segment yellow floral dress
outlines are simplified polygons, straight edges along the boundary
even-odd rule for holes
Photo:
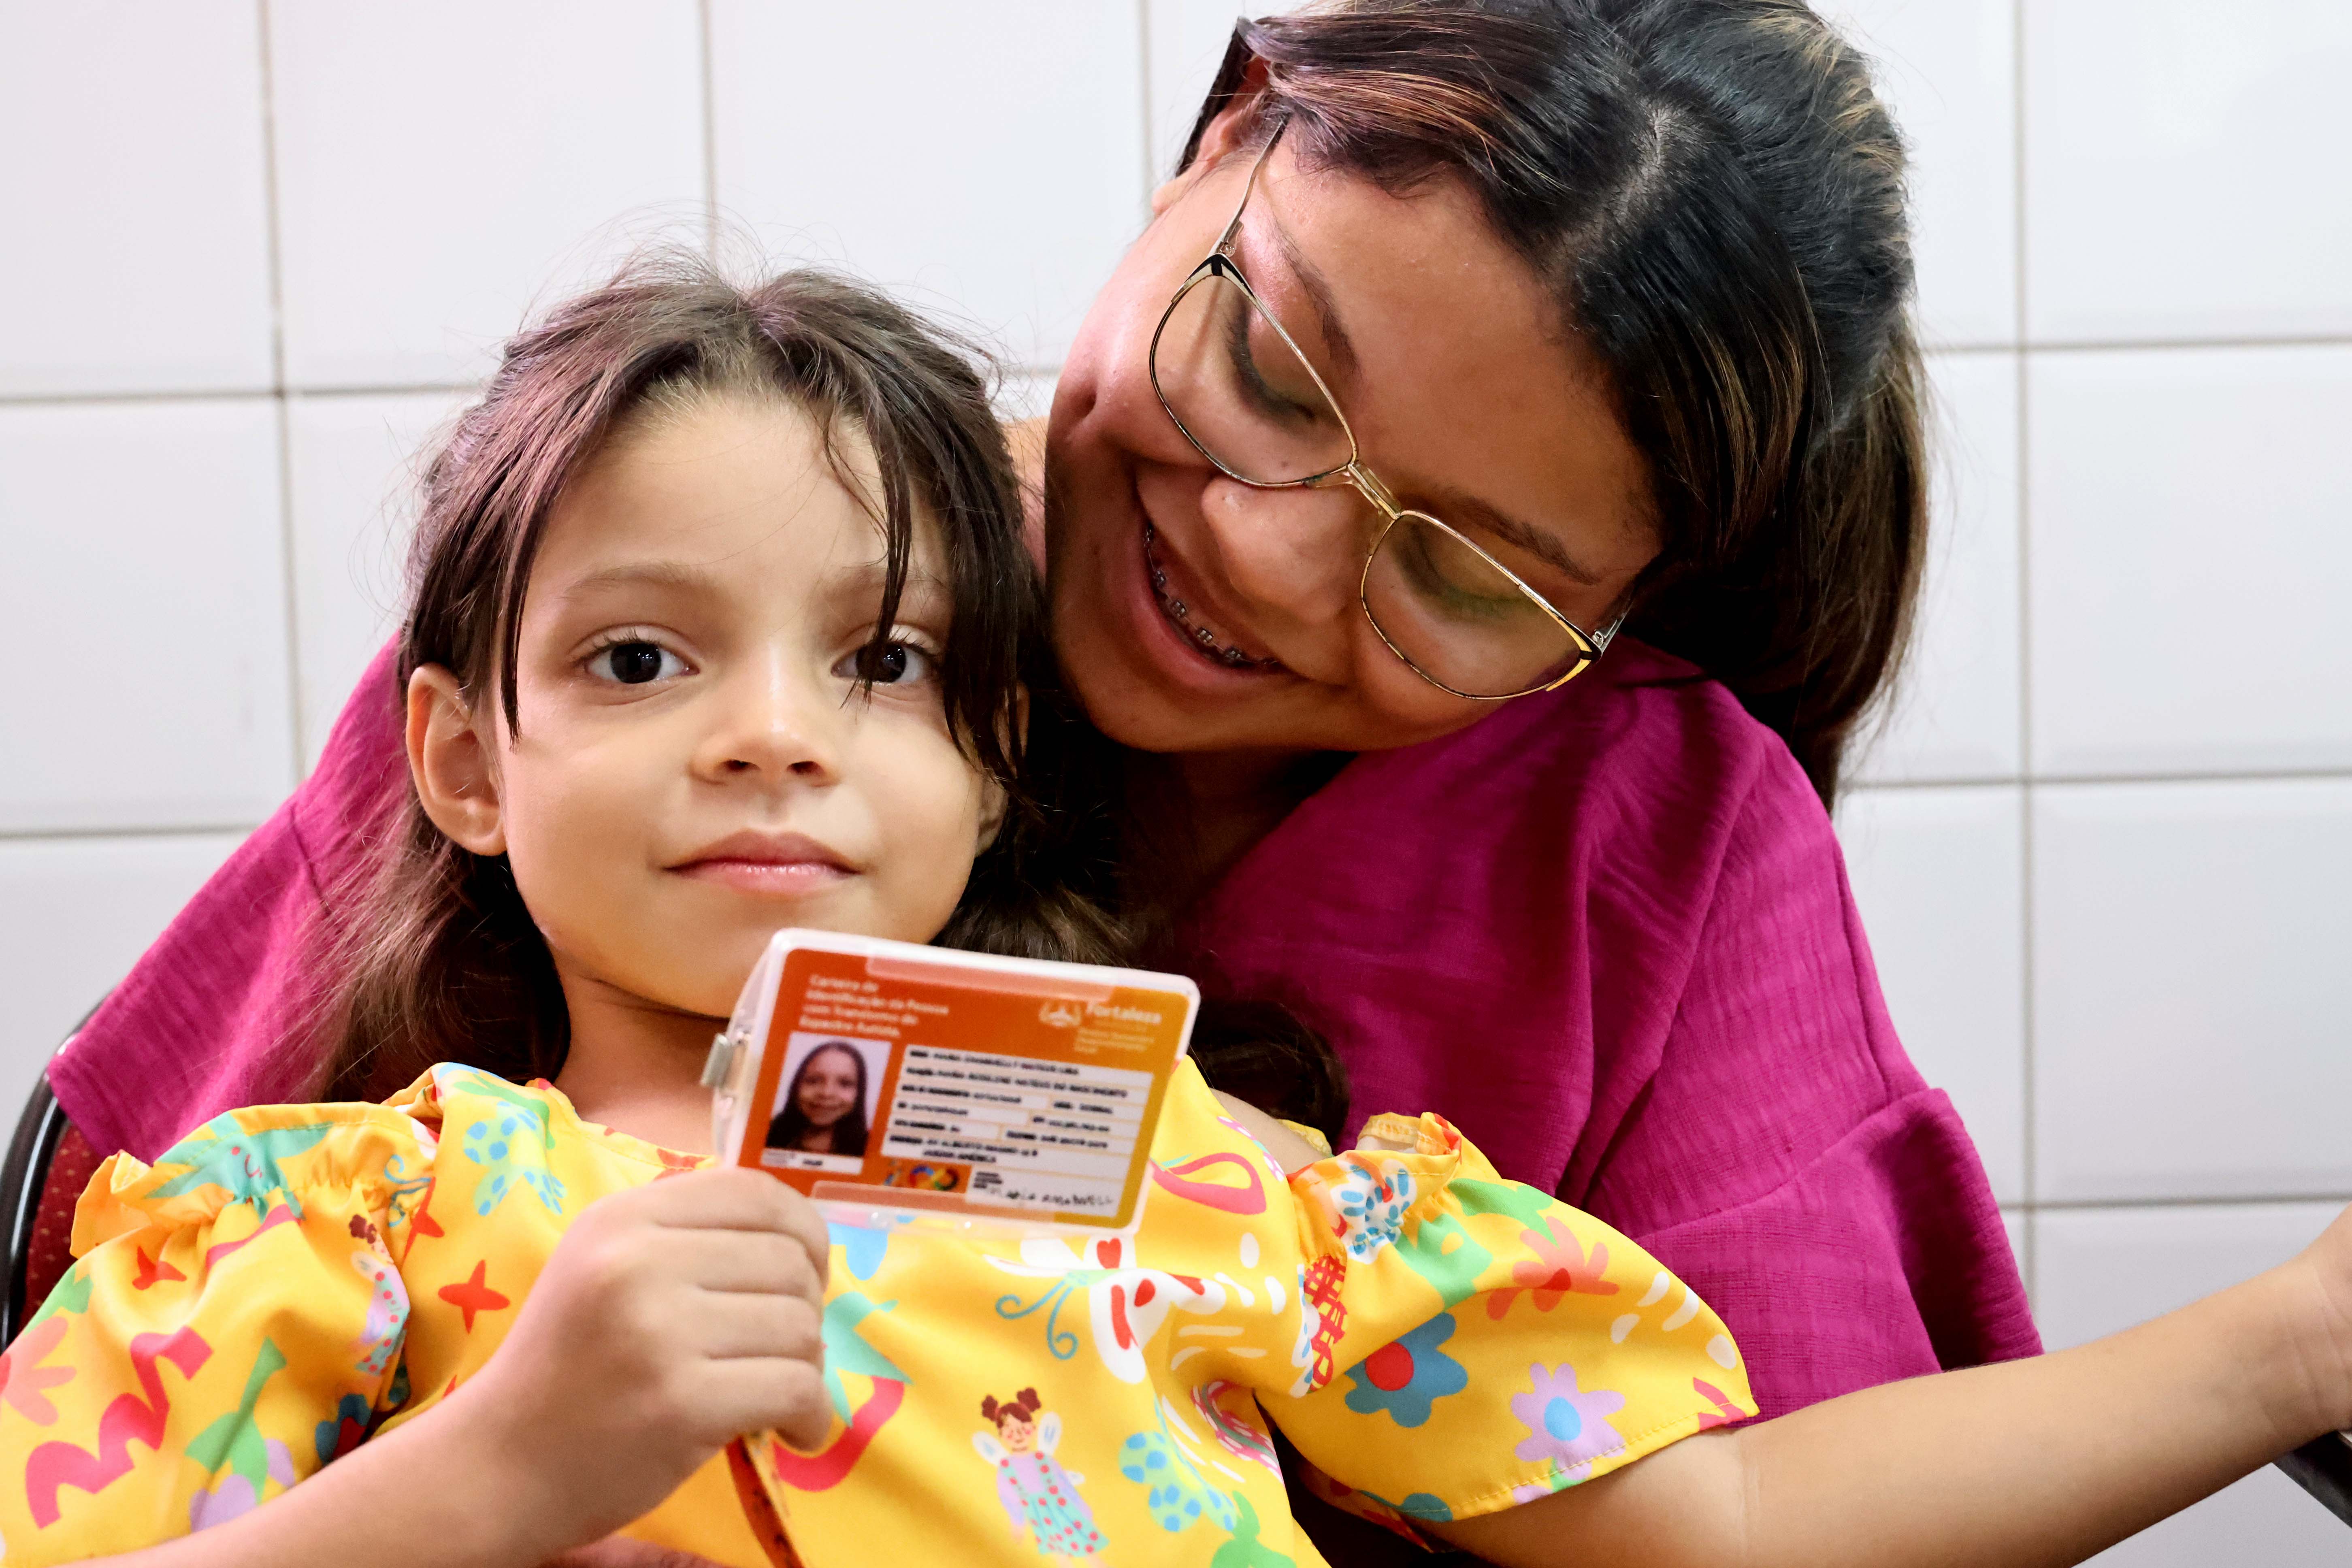
[[[1183,1065],[1154,1144],[1153,1190],[1134,1239],[972,1241],[932,1232],[836,1228],[824,1329],[834,1432],[814,1455],[757,1437],[714,1459],[630,1532],[746,1568],[778,1561],[760,1530],[772,1506],[810,1568],[868,1561],[877,1548],[904,1563],[1081,1561],[1266,1568],[1322,1563],[1289,1515],[1271,1426],[1313,1466],[1318,1491],[1400,1528],[1498,1510],[1600,1475],[1691,1433],[1753,1413],[1740,1359],[1716,1315],[1625,1237],[1495,1171],[1439,1117],[1376,1119],[1367,1148],[1322,1161],[1289,1179]],[[228,1520],[308,1477],[380,1429],[424,1415],[485,1364],[571,1219],[594,1199],[702,1163],[580,1121],[561,1092],[445,1064],[386,1105],[272,1106],[219,1116],[150,1166],[119,1154],[98,1171],[76,1217],[76,1264],[0,1363],[0,1560],[12,1568],[129,1549]]]

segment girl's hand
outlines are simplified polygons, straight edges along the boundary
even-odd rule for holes
[[[488,1457],[500,1508],[523,1510],[524,1534],[551,1554],[594,1542],[655,1508],[736,1436],[772,1428],[795,1446],[816,1447],[832,1416],[822,1384],[822,1311],[830,1239],[806,1199],[765,1173],[732,1167],[694,1172],[599,1200],[582,1214],[554,1250],[507,1338],[484,1368],[443,1406],[441,1431],[462,1451]]]
[[[688,1552],[659,1546],[622,1536],[614,1536],[548,1560],[541,1568],[724,1568],[713,1561]]]
[[[614,1536],[548,1560],[541,1568],[724,1568],[713,1561],[688,1552],[647,1543],[623,1536]]]

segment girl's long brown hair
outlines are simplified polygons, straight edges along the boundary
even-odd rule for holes
[[[1895,673],[1916,598],[1926,519],[1921,361],[1907,310],[1913,275],[1904,205],[1904,148],[1860,55],[1800,0],[1337,0],[1239,26],[1184,158],[1189,164],[1211,118],[1247,89],[1260,137],[1279,119],[1303,156],[1401,191],[1438,174],[1466,181],[1496,229],[1555,290],[1571,327],[1608,367],[1624,426],[1647,458],[1662,553],[1638,587],[1630,629],[1720,679],[1790,745],[1825,802],[1833,799],[1850,737]]]
[[[380,700],[402,705],[409,674],[425,664],[450,669],[472,701],[499,701],[511,730],[524,725],[514,677],[520,608],[549,516],[569,480],[626,421],[719,395],[782,398],[815,417],[845,486],[863,494],[835,442],[850,431],[870,447],[879,473],[887,574],[873,656],[883,652],[920,519],[933,522],[944,545],[954,612],[940,664],[947,716],[961,747],[1008,795],[1006,824],[979,861],[941,942],[968,949],[1086,962],[1118,960],[1121,933],[1090,893],[1109,878],[1109,843],[1093,742],[1054,679],[1035,570],[1022,540],[1020,495],[977,353],[875,291],[826,273],[799,271],[739,289],[694,257],[640,261],[607,286],[570,301],[511,342],[483,397],[462,415],[425,472],[395,685]],[[517,1080],[556,1074],[569,1047],[568,1016],[550,956],[502,858],[473,856],[434,827],[410,786],[389,821],[375,826],[362,885],[326,901],[341,913],[317,931],[309,969],[320,989],[291,1049],[306,1065],[309,1099],[383,1099],[438,1061],[465,1061]]]

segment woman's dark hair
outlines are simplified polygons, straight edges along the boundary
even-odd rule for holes
[[[1191,163],[1209,121],[1239,95],[1254,90],[1251,130],[1260,142],[1277,121],[1310,165],[1346,167],[1394,192],[1447,174],[1467,183],[1498,232],[1553,289],[1580,338],[1607,368],[1622,421],[1647,461],[1662,552],[1637,587],[1630,630],[1722,680],[1755,716],[1783,736],[1825,802],[1834,798],[1845,743],[1898,666],[1917,592],[1925,523],[1922,364],[1907,311],[1912,285],[1901,142],[1858,53],[1800,0],[1341,0],[1239,26],[1184,156]]]
[[[1126,963],[1132,942],[1108,909],[1115,874],[1114,759],[1057,680],[1035,566],[1023,541],[1021,493],[989,395],[984,356],[873,290],[823,271],[792,271],[750,288],[731,285],[698,257],[670,255],[640,261],[511,340],[483,396],[461,416],[427,468],[410,562],[411,599],[388,702],[403,706],[408,676],[425,664],[448,668],[472,701],[498,700],[510,731],[521,731],[515,670],[522,599],[549,517],[568,483],[610,439],[641,419],[673,416],[713,397],[779,398],[814,416],[845,489],[866,493],[839,439],[860,438],[874,456],[887,569],[871,659],[883,655],[920,519],[933,520],[945,554],[953,612],[940,663],[946,713],[961,747],[1006,793],[1006,814],[937,943],[973,951],[1083,963]],[[332,890],[305,967],[316,979],[307,1023],[286,1044],[308,1068],[308,1099],[381,1100],[440,1061],[461,1061],[519,1081],[559,1073],[569,1046],[569,1017],[551,959],[502,858],[476,857],[435,827],[410,785],[371,837],[358,886]],[[1302,1107],[1320,1112],[1345,1101],[1328,1049],[1293,1025],[1278,1049],[1320,1049]],[[1215,1080],[1215,1046],[1197,1058]]]
[[[866,1116],[867,1067],[865,1055],[846,1041],[834,1040],[820,1044],[801,1061],[785,1092],[782,1109],[772,1121],[764,1143],[769,1148],[797,1149],[814,1125],[800,1107],[800,1093],[809,1068],[819,1057],[830,1052],[845,1054],[854,1062],[856,1082],[852,1108],[831,1126],[829,1153],[863,1156],[866,1152],[868,1131]]]

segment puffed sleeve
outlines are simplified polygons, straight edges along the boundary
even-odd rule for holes
[[[76,1263],[0,1362],[0,1537],[8,1567],[68,1561],[152,1544],[236,1517],[356,1445],[401,1396],[398,1370],[409,1305],[394,1252],[405,1243],[412,1205],[429,1184],[433,1137],[422,1124],[383,1107],[273,1106],[220,1115],[150,1166],[119,1154],[99,1168],[76,1213]]]
[[[1611,1471],[1685,1436],[1755,1413],[1740,1355],[1716,1313],[1625,1237],[1538,1190],[1507,1181],[1441,1117],[1375,1117],[1357,1150],[1310,1165],[1290,1178],[1306,1260],[1300,1287],[1302,1373],[1290,1391],[1268,1393],[1265,1406],[1302,1455],[1333,1484],[1325,1493],[1355,1511],[1416,1521],[1446,1521],[1494,1511]]]

